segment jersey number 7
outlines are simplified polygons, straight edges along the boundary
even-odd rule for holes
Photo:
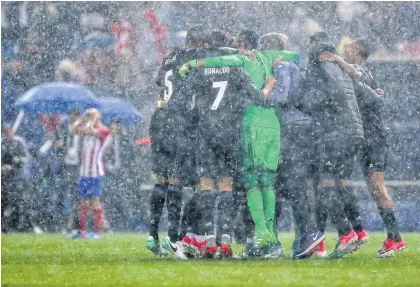
[[[221,81],[217,82],[213,82],[213,88],[219,88],[216,98],[211,107],[210,110],[217,110],[220,103],[224,95],[227,85],[228,81]]]

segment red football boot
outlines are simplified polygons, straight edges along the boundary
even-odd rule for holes
[[[332,258],[341,258],[347,254],[353,252],[357,249],[358,237],[355,231],[351,230],[347,235],[344,235],[340,236],[339,242],[337,244],[334,251],[333,252],[330,256]]]
[[[315,257],[320,258],[324,258],[328,257],[328,254],[325,247],[325,242],[323,241],[320,245],[319,249],[314,253]]]
[[[404,250],[406,246],[406,242],[401,238],[401,240],[397,242],[389,238],[384,241],[383,246],[378,252],[379,253],[377,257],[380,258],[385,258],[394,256],[396,252]]]
[[[184,237],[181,243],[181,249],[183,254],[187,257],[192,258],[196,258],[201,257],[202,251],[205,247],[206,245],[206,241],[204,240],[199,242],[196,237],[198,235],[191,234],[189,237],[188,235]]]
[[[216,239],[214,235],[207,237],[206,247],[205,245],[204,252],[202,253],[202,257],[205,258],[217,258],[219,254],[217,245],[216,244]]]
[[[359,246],[364,244],[368,242],[368,234],[364,229],[357,234],[358,238],[358,244]]]

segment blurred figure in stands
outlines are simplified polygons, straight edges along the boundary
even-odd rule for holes
[[[7,125],[2,126],[1,149],[1,220],[2,232],[19,231],[19,222],[22,212],[20,203],[21,199],[21,194],[24,188],[23,183],[20,177],[20,171],[23,163],[29,156],[26,144],[23,138],[14,135],[12,128]]]
[[[105,159],[106,170],[108,172],[106,188],[104,190],[104,198],[106,214],[110,221],[111,227],[119,231],[130,230],[133,223],[135,210],[133,206],[135,199],[136,188],[138,188],[137,175],[137,166],[135,161],[134,146],[134,139],[132,134],[125,128],[117,122],[111,122],[110,127],[112,134],[112,146]],[[104,224],[103,228],[109,227]]]

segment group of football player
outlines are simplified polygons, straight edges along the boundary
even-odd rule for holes
[[[379,114],[384,94],[364,64],[369,55],[368,43],[364,40],[355,40],[346,48],[344,59],[338,56],[326,33],[321,32],[311,36],[307,70],[300,68],[300,54],[286,50],[287,36],[281,33],[271,33],[261,36],[250,30],[241,31],[233,40],[220,30],[208,31],[199,25],[188,29],[185,48],[176,48],[164,59],[157,77],[159,93],[155,111],[150,124],[153,159],[153,171],[157,178],[151,195],[150,210],[150,231],[146,247],[156,255],[165,256],[171,253],[180,259],[197,258],[237,258],[232,249],[233,232],[241,225],[245,234],[242,257],[278,258],[284,256],[277,229],[277,222],[281,214],[281,198],[288,200],[292,207],[295,226],[295,240],[292,247],[294,260],[308,258],[315,254],[321,257],[327,257],[324,232],[329,214],[340,238],[330,257],[339,258],[355,251],[369,239],[363,227],[356,195],[344,180],[350,178],[356,156],[361,164],[369,191],[375,200],[389,235],[378,253],[378,257],[388,257],[405,248],[406,244],[400,235],[391,200],[384,184],[387,146],[386,130]],[[168,213],[168,237],[159,240],[158,229],[165,202]],[[183,204],[183,189],[190,185],[195,191],[190,200]]]

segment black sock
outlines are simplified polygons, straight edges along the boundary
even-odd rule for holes
[[[247,206],[246,205],[243,215],[243,220],[245,225],[244,230],[245,228],[245,235],[247,239],[249,238],[253,238],[255,234],[255,226],[251,215]]]
[[[311,207],[309,203],[310,201],[308,195],[307,186],[300,184],[297,182],[291,186],[291,190],[293,190],[293,194],[291,194],[290,199],[292,207],[293,214],[296,224],[298,228],[300,237],[303,237],[309,234],[311,234],[317,231],[317,226],[313,217],[311,213]],[[327,218],[327,212],[323,212],[325,213],[324,217]],[[300,179],[304,183],[305,179]]]
[[[338,232],[339,236],[346,235],[350,232],[351,228],[351,225],[344,213],[344,205],[341,197],[338,190],[334,187],[331,191],[331,194],[330,199],[331,199],[329,207],[329,212],[331,216],[332,223],[335,225]]]
[[[197,208],[196,209],[197,202],[199,198],[199,193],[195,192],[192,196],[189,201],[187,201],[184,207],[184,208],[181,220],[181,225],[180,236],[181,238],[185,237],[186,233],[193,233],[198,234],[198,230],[195,230],[196,221],[200,219],[198,218],[199,214]]]
[[[219,246],[220,242],[222,234],[227,234],[233,237],[233,205],[234,201],[232,191],[223,191],[218,194],[217,209],[217,224],[216,241]]]
[[[153,189],[150,204],[150,221],[149,234],[151,237],[152,235],[155,240],[159,240],[158,231],[159,224],[163,209],[167,187],[167,185],[164,185],[156,184]]]
[[[322,232],[325,232],[326,225],[327,223],[329,206],[328,197],[328,190],[327,192],[328,187],[323,187],[325,188],[317,188],[315,192],[316,203],[315,208],[315,214],[317,229]]]
[[[214,214],[215,206],[216,192],[208,190],[203,190],[205,191],[200,191],[200,197],[197,206],[201,214],[201,221],[200,228],[203,230],[200,230],[200,234],[203,235],[205,234],[210,235],[214,235]]]
[[[394,210],[391,208],[386,208],[378,207],[379,211],[380,214],[383,220],[384,224],[387,229],[388,234],[388,238],[389,238],[395,241],[401,241],[401,238],[397,221],[395,215]]]
[[[168,221],[169,225],[168,230],[168,235],[173,243],[180,240],[179,231],[179,227],[181,214],[182,204],[182,193],[183,187],[180,185],[172,185],[172,184],[168,186],[167,197]]]
[[[361,232],[363,229],[362,220],[358,203],[357,197],[352,187],[347,187],[345,188],[339,188],[339,191],[342,197],[342,199],[344,203],[344,207],[345,213],[348,219],[351,223],[353,228],[356,232],[357,233]]]
[[[276,192],[276,198],[275,213],[274,226],[273,231],[276,238],[279,239],[278,230],[278,223],[281,217],[282,208],[283,204],[280,195],[279,197],[279,192]]]

